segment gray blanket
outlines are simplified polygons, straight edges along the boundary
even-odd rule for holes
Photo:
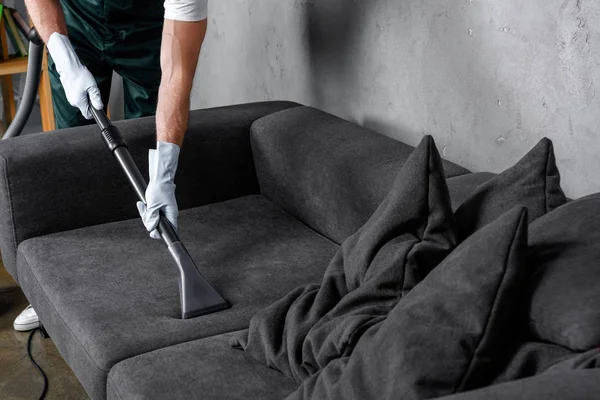
[[[353,235],[345,240],[327,268],[321,283],[300,287],[253,317],[249,329],[232,341],[231,346],[242,349],[261,362],[300,382],[321,370],[332,360],[348,357],[365,331],[385,318],[392,308],[452,250],[456,243],[456,230],[440,156],[430,136],[424,138],[399,173],[388,195],[364,226]]]

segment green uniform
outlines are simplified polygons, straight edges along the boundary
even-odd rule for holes
[[[113,70],[123,78],[125,118],[134,118],[155,114],[161,76],[160,61],[160,51],[164,13],[163,0],[61,0],[70,40],[82,64],[86,66],[95,78],[104,104],[108,102]],[[58,129],[89,124],[94,120],[86,120],[77,108],[71,106],[68,102],[53,61],[49,59],[49,68],[56,125]]]

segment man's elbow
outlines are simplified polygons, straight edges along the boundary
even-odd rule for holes
[[[169,65],[163,66],[162,69],[161,87],[167,87],[184,88],[192,85],[195,73],[195,71],[190,71],[190,69],[179,65],[173,65],[169,63]]]

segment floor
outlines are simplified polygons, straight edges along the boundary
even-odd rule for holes
[[[43,386],[42,378],[27,357],[26,346],[29,333],[14,332],[12,325],[14,318],[29,304],[23,293],[0,263],[0,399],[5,400],[37,399],[41,393]],[[74,374],[58,352],[51,339],[43,339],[37,331],[32,342],[32,351],[34,358],[47,374],[49,381],[49,387],[46,399],[67,400],[84,399],[88,398]]]

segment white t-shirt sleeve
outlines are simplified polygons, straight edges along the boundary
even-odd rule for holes
[[[194,22],[203,20],[207,18],[207,6],[208,0],[165,0],[164,4],[165,12],[164,18],[167,19],[179,21]]]

